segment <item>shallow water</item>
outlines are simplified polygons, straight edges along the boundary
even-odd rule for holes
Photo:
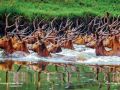
[[[62,52],[54,54],[52,54],[52,57],[45,58],[41,57],[38,57],[37,54],[31,51],[31,54],[24,57],[21,55],[24,53],[20,52],[17,52],[12,55],[9,58],[8,56],[6,57],[4,56],[2,50],[0,53],[0,61],[1,63],[6,61],[7,60],[19,61],[24,62],[22,61],[36,63],[41,61],[42,62],[60,63],[65,64],[73,64],[73,68],[69,67],[68,67],[66,72],[65,67],[58,67],[58,72],[55,71],[55,67],[53,66],[48,66],[47,68],[49,72],[50,73],[42,73],[41,78],[39,83],[38,80],[38,72],[36,71],[34,71],[28,67],[22,67],[18,73],[17,70],[20,67],[16,65],[14,66],[14,70],[11,71],[10,70],[8,75],[9,77],[8,81],[6,83],[6,72],[4,71],[0,71],[0,90],[62,90],[67,89],[74,90],[120,90],[120,84],[119,86],[120,78],[120,73],[118,72],[111,73],[110,74],[112,82],[110,85],[110,89],[109,89],[109,85],[107,83],[107,79],[103,79],[105,78],[105,76],[103,72],[99,73],[99,78],[100,79],[96,80],[96,71],[93,71],[91,67],[88,66],[91,65],[118,65],[119,67],[120,63],[120,57],[114,56],[96,56],[95,54],[95,50],[90,48],[86,48],[85,46],[79,45],[74,45],[75,49],[76,50],[62,49]],[[79,72],[74,71],[73,69],[75,68],[74,66],[78,67]],[[69,81],[67,76],[69,73],[70,72],[70,79]],[[116,73],[115,79],[114,81],[113,79],[113,77],[114,73]],[[115,81],[116,80],[117,78],[117,81]]]
[[[96,65],[96,64],[100,65],[98,64],[103,65],[101,64],[106,65],[120,65],[120,57],[114,56],[96,56],[95,51],[96,50],[89,48],[84,47],[86,46],[80,45],[74,45],[75,49],[76,50],[62,49],[62,52],[54,54],[52,54],[52,57],[45,58],[43,57],[38,57],[37,54],[31,51],[30,50],[31,54],[29,55],[28,55],[25,57],[22,56],[21,52],[14,53],[14,54],[10,56],[12,57],[5,57],[1,54],[3,53],[1,50],[0,59],[2,61],[8,59],[16,60],[21,61],[29,61],[34,62],[41,61],[59,63],[57,62],[62,63],[69,63],[84,64],[89,64]]]

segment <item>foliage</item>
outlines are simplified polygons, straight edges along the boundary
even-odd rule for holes
[[[48,18],[59,17],[57,18],[69,17],[71,18],[76,16],[85,17],[89,15],[100,16],[102,16],[107,12],[111,13],[114,16],[120,15],[120,0],[1,0],[0,3],[0,14],[3,15],[5,13],[9,13],[23,15],[27,17],[29,19],[33,19],[35,17],[40,17],[48,19]]]

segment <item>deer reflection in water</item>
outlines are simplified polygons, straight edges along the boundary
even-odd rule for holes
[[[8,83],[8,72],[12,70],[14,62],[11,60],[7,60],[5,61],[1,61],[0,64],[0,70],[7,72],[6,73],[6,83]]]
[[[114,83],[119,84],[120,82],[120,66],[118,65],[93,65],[92,67],[94,72],[96,72],[96,77],[98,78],[96,78],[99,82],[99,73],[104,73],[104,81],[106,82],[107,86],[107,90],[111,90],[111,86],[113,82]],[[91,66],[90,65],[90,67],[91,67]]]
[[[20,83],[26,84],[30,82],[26,81],[30,79],[28,78],[33,78],[34,81],[34,85],[37,85],[37,89],[41,88],[40,87],[40,81],[41,83],[43,81],[43,76],[40,75],[42,74],[40,73],[43,73],[47,74],[47,78],[45,78],[46,81],[50,83],[52,83],[53,87],[52,85],[53,88],[55,84],[56,83],[60,82],[58,81],[54,83],[55,79],[55,76],[53,81],[52,78],[51,78],[53,74],[57,75],[57,79],[61,80],[61,78],[64,79],[66,78],[65,83],[67,80],[67,87],[65,88],[71,88],[72,78],[72,72],[76,72],[77,70],[77,69],[74,65],[70,64],[56,63],[40,62],[32,63],[28,62],[16,61],[8,60],[6,60],[0,63],[0,69],[6,71],[8,71],[9,73],[9,75],[12,73],[13,75],[13,81],[15,84],[17,88],[17,85],[20,85]],[[104,82],[105,81],[107,86],[107,90],[110,90],[111,84],[113,82],[115,83],[119,83],[120,81],[120,71],[119,66],[109,66],[98,65],[94,66],[91,66],[95,69],[92,71],[96,72],[97,78],[98,80],[96,81],[101,82],[100,84],[99,87],[100,89],[101,87],[102,89],[103,85],[100,79],[99,74],[100,72],[104,73]],[[32,71],[35,71],[33,74],[34,74],[34,76],[29,74],[28,72],[22,72],[22,69],[20,72],[21,67],[13,68],[14,64],[17,64],[19,67],[21,64],[22,68],[23,66],[28,67],[32,69]],[[52,66],[54,65],[58,66],[57,67],[55,72],[49,72],[51,71],[47,70],[47,66],[52,64]],[[58,79],[58,74],[60,75],[64,74],[62,73],[66,74],[66,75],[59,78]],[[59,67],[61,67],[65,70],[62,71],[59,71]],[[86,76],[85,74],[84,77],[90,77],[90,78],[92,77],[88,75],[88,72]],[[10,79],[8,78],[7,82],[12,79]],[[9,70],[10,71],[12,71],[10,74]],[[42,81],[41,80],[41,76],[42,77]],[[36,74],[35,72],[36,72],[38,73]],[[8,75],[7,77],[9,77]],[[29,69],[28,70],[29,72]],[[78,78],[77,79],[78,81]]]
[[[18,72],[22,66],[26,66],[27,64],[28,63],[24,62],[20,61],[22,62],[10,60],[3,60],[5,61],[1,61],[0,64],[0,69],[1,71],[5,71],[6,73],[6,83],[9,83],[9,72],[12,72],[13,74],[13,78],[14,76],[13,80],[16,84],[19,83],[19,74],[21,73]],[[14,68],[14,65],[15,65],[19,66],[17,67],[17,71],[16,68]],[[22,76],[23,76],[23,75],[22,74]],[[25,80],[25,79],[24,78],[24,80]]]

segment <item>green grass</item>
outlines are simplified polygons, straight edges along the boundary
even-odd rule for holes
[[[107,12],[111,13],[113,16],[117,16],[120,15],[120,0],[42,0],[44,1],[36,0],[0,0],[0,14],[3,15],[4,13],[8,13],[17,14],[25,16],[30,19],[32,19],[36,17],[48,18],[59,17],[57,18],[70,17],[85,17],[90,15],[95,16],[103,16]]]

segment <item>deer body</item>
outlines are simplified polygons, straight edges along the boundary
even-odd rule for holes
[[[22,51],[26,53],[29,53],[26,42],[24,41],[19,41],[13,45],[14,50],[17,51]]]
[[[61,46],[57,44],[52,44],[48,49],[49,52],[54,53],[58,53],[62,51]]]
[[[120,56],[120,45],[118,40],[116,36],[113,36],[112,42],[111,42],[113,46],[112,45],[112,50],[108,51],[106,51],[104,46],[103,45],[103,40],[101,40],[101,41],[97,43],[96,48],[96,55],[107,56]]]
[[[5,53],[8,54],[12,54],[14,51],[11,38],[3,38],[1,39],[0,40],[0,48],[4,49]]]
[[[74,47],[72,41],[73,40],[65,40],[65,42],[64,40],[61,46],[61,47],[69,49],[74,49]]]
[[[33,45],[33,49],[32,50],[38,53],[39,56],[46,57],[50,56],[50,55],[49,51],[48,51],[46,46],[44,42],[43,43],[37,42],[34,44]]]
[[[13,44],[12,39],[13,38],[3,38],[1,39],[0,40],[0,48],[4,49],[5,53],[8,54],[12,54],[14,52],[18,51],[22,51],[26,53],[30,53],[29,52],[27,48],[26,43],[23,41],[17,41],[17,42]]]
[[[75,39],[74,43],[80,45],[84,45],[85,43],[85,41],[83,37],[81,36],[79,36],[79,37]]]

